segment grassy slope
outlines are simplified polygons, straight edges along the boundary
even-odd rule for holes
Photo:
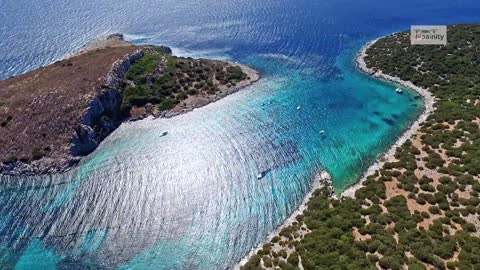
[[[298,222],[284,230],[246,263],[241,269],[298,269],[300,259],[303,269],[480,269],[480,248],[479,227],[480,201],[479,197],[480,187],[479,177],[480,167],[480,25],[459,25],[449,27],[448,32],[449,45],[445,47],[409,46],[409,32],[398,33],[381,39],[367,51],[366,63],[371,68],[377,68],[386,73],[429,89],[436,98],[436,110],[423,125],[421,131],[396,150],[395,161],[387,163],[364,183],[364,187],[357,191],[355,199],[336,200],[328,197],[320,189],[309,203],[309,209],[302,215],[297,217]]]

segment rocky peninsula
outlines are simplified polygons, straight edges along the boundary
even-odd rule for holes
[[[171,117],[208,104],[237,91],[259,80],[259,73],[248,67],[237,63],[213,60],[185,58],[173,56],[170,48],[162,46],[136,46],[124,40],[122,34],[115,34],[89,43],[67,58],[52,64],[0,82],[0,170],[0,174],[13,175],[28,175],[62,173],[78,163],[80,159],[95,150],[100,143],[124,121],[138,120],[148,116],[161,117]]]

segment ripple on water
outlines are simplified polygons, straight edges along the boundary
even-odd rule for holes
[[[458,19],[450,14],[469,14],[466,10],[479,3],[470,3],[455,7],[436,1],[419,7],[411,0],[398,3],[372,1],[345,5],[342,1],[239,1],[163,1],[147,0],[94,2],[53,0],[48,3],[6,0],[0,4],[0,54],[0,78],[6,78],[49,63],[64,56],[99,34],[122,32],[137,43],[156,43],[170,45],[180,54],[230,59],[251,65],[262,72],[263,79],[255,85],[201,109],[172,119],[147,120],[123,125],[76,169],[66,174],[46,177],[0,177],[0,268],[49,268],[83,269],[87,268],[124,269],[222,269],[232,265],[286,218],[294,210],[308,190],[313,175],[323,167],[332,174],[335,188],[340,190],[352,182],[373,159],[389,145],[421,108],[421,101],[408,91],[403,95],[396,95],[392,86],[372,80],[354,71],[351,60],[364,41],[392,31],[408,28],[411,16],[431,15],[430,6],[452,10],[429,17],[443,24]],[[257,180],[257,173],[271,169],[263,179]],[[475,19],[476,14],[471,14],[461,20]],[[168,136],[160,137],[162,131],[169,131]],[[395,12],[397,20],[390,19]]]

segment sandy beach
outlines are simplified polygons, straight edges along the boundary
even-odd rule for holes
[[[384,163],[394,158],[396,148],[400,146],[415,134],[421,128],[420,124],[426,120],[429,115],[434,111],[434,99],[429,90],[418,87],[409,81],[404,81],[399,78],[384,74],[382,71],[368,68],[364,59],[367,54],[366,53],[369,47],[376,43],[379,39],[376,39],[366,44],[359,52],[355,60],[357,67],[362,71],[374,77],[401,85],[401,86],[409,88],[417,92],[422,97],[424,104],[424,110],[419,116],[401,136],[396,141],[383,156],[375,161],[365,172],[357,183],[351,186],[342,192],[341,196],[354,197],[356,191],[362,187],[362,183],[366,180],[367,177],[373,174],[384,165]]]

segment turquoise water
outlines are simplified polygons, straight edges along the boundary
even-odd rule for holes
[[[121,32],[134,42],[170,45],[180,55],[229,59],[247,64],[261,71],[262,79],[254,85],[200,109],[171,119],[147,120],[124,124],[103,142],[100,147],[77,168],[66,174],[37,177],[0,177],[0,269],[224,269],[232,266],[293,212],[310,188],[312,178],[320,169],[327,169],[333,176],[335,189],[341,190],[358,179],[364,169],[383,152],[420,112],[422,105],[416,94],[408,90],[402,95],[394,93],[395,86],[374,80],[356,71],[353,62],[355,54],[366,41],[391,32],[406,29],[412,24],[467,22],[476,20],[480,5],[472,0],[459,4],[443,1],[388,3],[381,1],[350,2],[337,0],[315,1],[153,1],[116,1],[84,2],[7,0],[0,3],[0,78],[6,78],[59,59],[99,34]],[[264,179],[255,179],[258,172],[271,169]],[[168,136],[160,137],[167,130]]]

